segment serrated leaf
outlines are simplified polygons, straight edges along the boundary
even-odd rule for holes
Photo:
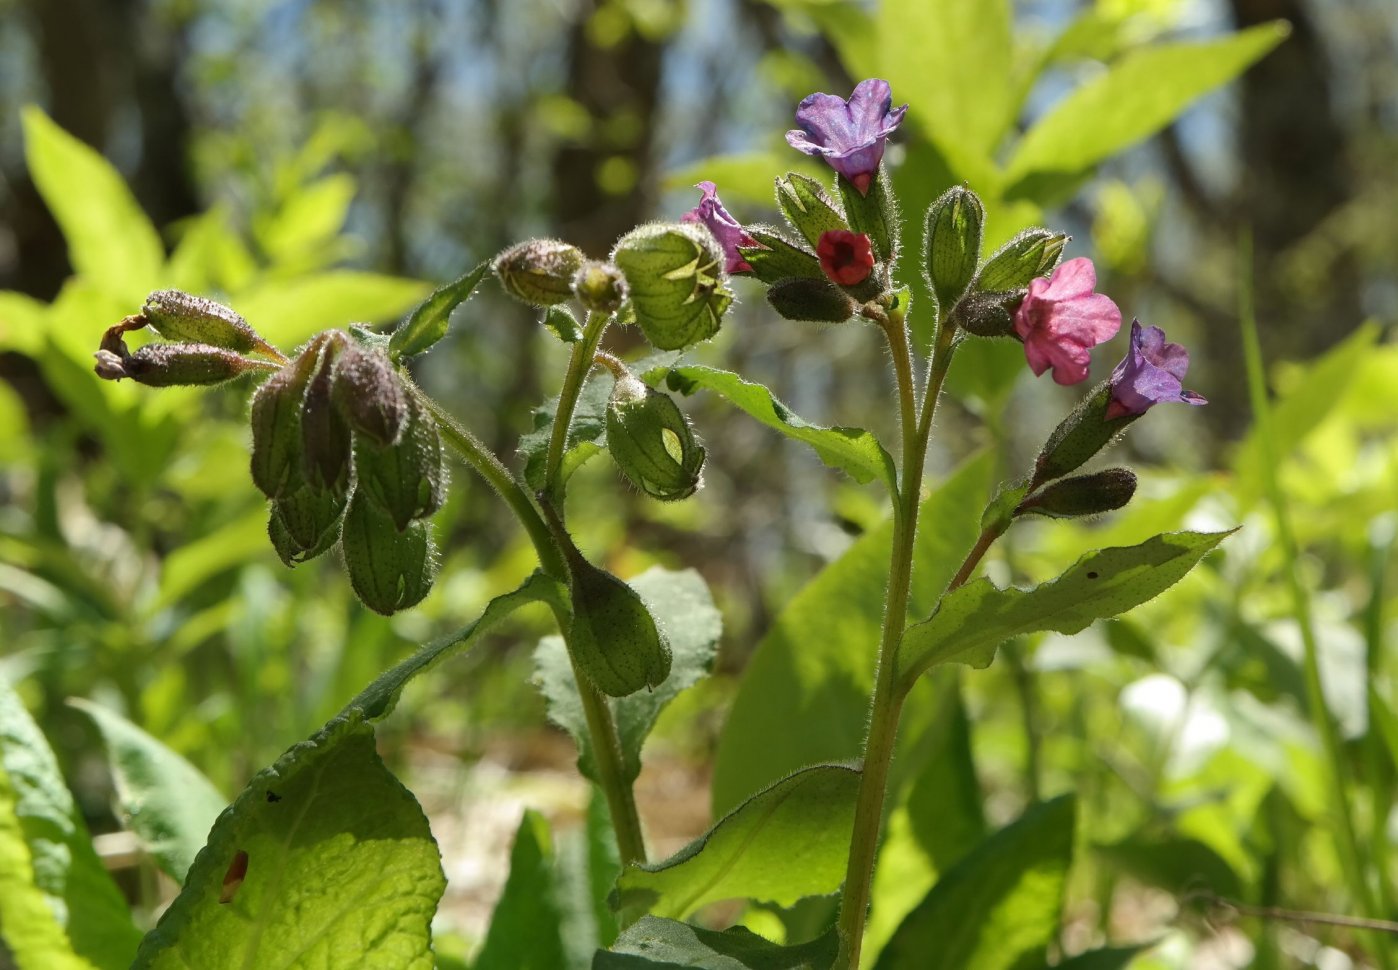
[[[1036,173],[1079,173],[1164,127],[1194,100],[1231,81],[1287,37],[1290,28],[1282,22],[1264,24],[1214,41],[1158,44],[1132,51],[1115,62],[1108,70],[1071,92],[1033,125],[1019,143],[1007,168],[1006,181],[1010,197]]]
[[[550,970],[569,967],[561,934],[562,915],[555,898],[554,857],[551,835],[546,820],[534,811],[526,811],[518,829],[511,853],[509,875],[492,917],[480,954],[472,965],[472,970]]]
[[[155,287],[164,258],[164,248],[156,230],[115,168],[98,152],[62,129],[38,108],[31,106],[23,110],[26,162],[35,185],[64,234],[70,260],[76,272],[110,294],[135,305],[140,303],[145,293]]]
[[[91,840],[62,777],[53,751],[17,696],[5,681],[0,680],[0,944],[0,950],[13,958],[19,970],[64,970],[95,967],[114,970],[127,966],[140,938],[126,905],[92,847]]]
[[[424,352],[446,335],[451,313],[471,296],[489,269],[491,263],[487,260],[454,281],[438,288],[419,304],[393,333],[389,345],[390,358],[396,361]]]
[[[859,758],[866,733],[869,701],[878,646],[891,542],[891,523],[886,520],[864,534],[793,597],[755,649],[720,737],[713,782],[714,812],[724,813],[752,793],[806,764]],[[990,486],[991,462],[983,453],[946,478],[923,502],[914,555],[911,608],[915,616],[930,610],[978,533],[977,523],[965,511],[982,503]],[[909,703],[905,708],[903,739],[915,737],[929,707]]]
[[[806,422],[774,397],[769,389],[760,384],[745,381],[735,373],[703,366],[687,366],[670,370],[667,379],[669,388],[688,395],[698,387],[713,391],[765,425],[789,437],[810,445],[825,464],[848,473],[859,483],[864,484],[877,479],[892,491],[896,489],[895,473],[891,457],[871,432],[856,428],[840,427],[826,428]]]
[[[818,765],[798,771],[752,797],[716,823],[710,831],[663,863],[628,866],[618,879],[613,904],[624,913],[648,913],[660,917],[683,918],[711,902],[745,897],[788,907],[804,897],[834,893],[843,881],[860,775],[852,766]]]
[[[640,772],[640,756],[645,740],[662,710],[682,691],[707,675],[713,663],[721,630],[721,617],[701,576],[693,570],[671,571],[655,567],[629,580],[629,585],[638,593],[668,641],[673,656],[669,678],[653,689],[610,700],[621,743],[623,760],[628,778],[634,780]],[[578,694],[572,667],[561,637],[553,636],[542,639],[535,653],[535,682],[547,700],[549,716],[572,735],[579,747],[579,770],[589,778],[597,778],[590,733]]]
[[[1001,589],[984,577],[950,592],[929,618],[906,629],[896,657],[900,687],[905,691],[925,670],[942,663],[963,663],[982,668],[992,661],[996,647],[1010,637],[1041,631],[1075,634],[1099,619],[1123,613],[1151,599],[1179,581],[1204,556],[1232,532],[1211,533],[1180,532],[1159,535],[1136,546],[1105,549],[1084,556],[1060,577],[1030,590]]]
[[[709,930],[672,920],[646,916],[629,928],[618,939],[610,952],[598,952],[591,970],[671,970],[675,968],[696,968],[700,970],[824,970],[832,965],[838,949],[838,940],[833,929],[816,940],[793,946],[779,946],[738,925],[724,931]]]
[[[259,773],[217,823],[190,871],[184,889],[142,943],[135,968],[269,968],[342,965],[350,953],[356,966],[433,967],[429,925],[445,884],[438,851],[420,806],[377,757],[373,731],[357,713],[334,720],[309,740],[292,747],[272,766]]]
[[[91,718],[105,742],[114,779],[118,803],[127,824],[162,869],[178,883],[182,883],[196,855],[203,846],[213,822],[229,802],[200,771],[174,751],[115,712],[81,699],[71,699],[68,703]]]
[[[877,970],[1005,970],[1046,965],[1046,949],[1057,933],[1067,872],[1072,858],[1075,798],[1068,794],[1032,808],[1019,819],[983,842],[940,879],[925,899],[907,917],[878,958]]]

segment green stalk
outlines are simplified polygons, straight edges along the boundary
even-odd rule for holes
[[[1300,578],[1299,550],[1292,527],[1288,504],[1280,486],[1277,471],[1278,453],[1272,430],[1270,407],[1266,394],[1262,355],[1252,301],[1251,284],[1251,239],[1244,233],[1239,245],[1239,319],[1247,374],[1249,394],[1263,454],[1264,486],[1273,515],[1278,542],[1282,552],[1293,612],[1304,646],[1303,668],[1308,710],[1324,750],[1331,813],[1337,823],[1336,850],[1355,901],[1367,917],[1377,917],[1376,902],[1363,869],[1363,856],[1350,810],[1351,798],[1342,742],[1326,705],[1310,600]],[[1392,970],[1393,965],[1385,939],[1377,933],[1370,938],[1370,949],[1385,970]]]
[[[889,773],[895,745],[898,723],[905,695],[896,682],[895,654],[906,624],[923,470],[934,412],[950,361],[955,328],[945,325],[940,328],[919,416],[910,405],[916,399],[906,314],[892,309],[883,323],[892,354],[900,401],[903,462],[900,487],[895,499],[893,544],[880,647],[850,848],[838,923],[840,942],[835,967],[857,968],[867,916]]]
[[[568,433],[581,389],[592,366],[602,335],[612,318],[609,314],[589,311],[581,340],[574,344],[555,414],[545,465],[545,492],[561,510],[563,485],[561,471],[563,458],[566,451]]]

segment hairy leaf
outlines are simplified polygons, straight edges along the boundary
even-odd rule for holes
[[[440,287],[419,304],[393,333],[389,345],[390,356],[395,361],[424,352],[446,335],[451,313],[471,296],[490,267],[488,259],[454,281]]]

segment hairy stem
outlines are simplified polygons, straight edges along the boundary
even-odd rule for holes
[[[555,414],[545,465],[545,492],[561,510],[563,486],[561,471],[573,414],[584,382],[594,362],[595,355],[602,336],[611,319],[610,315],[589,310],[581,340],[574,344]]]

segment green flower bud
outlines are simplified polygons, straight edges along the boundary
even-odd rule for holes
[[[573,296],[573,280],[584,262],[584,254],[576,247],[558,240],[542,239],[526,241],[507,248],[494,259],[493,269],[505,290],[511,295],[528,304],[544,307],[564,302]]]
[[[573,615],[570,627],[569,648],[574,661],[585,676],[605,695],[623,697],[644,688],[653,688],[664,682],[670,672],[672,657],[670,647],[641,598],[631,587],[613,575],[591,565],[574,548],[568,554]]]
[[[1034,278],[1047,275],[1057,266],[1069,237],[1065,234],[1052,232],[1042,228],[1032,228],[1024,231],[996,250],[981,269],[974,282],[975,290],[984,293],[1002,293],[1025,289]]]
[[[280,354],[263,340],[245,320],[232,309],[207,299],[176,290],[164,290],[152,293],[148,296],[140,316],[146,324],[168,340],[209,345],[233,351],[267,353],[280,358]]]
[[[411,522],[428,517],[440,508],[445,498],[447,471],[445,455],[436,421],[410,394],[406,402],[407,419],[399,440],[390,445],[382,445],[362,433],[355,436],[356,489],[390,516],[399,532],[406,530]]]
[[[879,166],[878,172],[869,183],[867,194],[861,193],[854,183],[842,175],[836,178],[850,230],[869,236],[875,257],[881,262],[892,262],[898,252],[900,219],[886,166]]]
[[[664,501],[678,500],[691,496],[701,485],[705,451],[697,442],[686,418],[671,398],[628,375],[616,382],[606,413],[607,445],[613,459],[631,483],[651,497]]]
[[[277,553],[288,567],[313,559],[330,549],[339,538],[341,521],[346,505],[345,496],[314,488],[303,482],[297,487],[287,490],[271,503],[268,528],[269,536]]]
[[[323,338],[317,338],[290,363],[263,383],[253,396],[250,417],[252,432],[251,472],[254,483],[267,497],[275,499],[303,484],[301,414],[307,387],[318,365]]]
[[[339,357],[332,386],[335,402],[353,430],[382,446],[393,445],[401,435],[408,416],[407,396],[400,377],[385,354],[350,344]]]
[[[346,569],[356,596],[368,607],[378,613],[389,615],[419,603],[431,589],[437,570],[435,549],[429,524],[421,520],[412,522],[405,531],[398,531],[390,515],[361,493],[355,492],[345,516],[341,536],[341,545]]]
[[[740,246],[737,251],[749,265],[753,275],[763,282],[770,285],[794,277],[816,279],[826,279],[815,254],[777,230],[763,226],[744,227],[750,237],[758,242],[760,246]]]
[[[803,175],[790,173],[785,178],[776,179],[776,196],[778,204],[788,221],[807,241],[812,246],[816,246],[824,232],[834,230],[849,230],[850,226],[837,206],[820,183]]]
[[[785,319],[797,321],[838,323],[851,319],[859,305],[845,290],[824,279],[789,278],[775,284],[768,289],[767,298],[772,307]]]
[[[976,272],[980,254],[985,209],[976,194],[961,186],[954,186],[941,196],[928,210],[925,221],[925,276],[943,309],[949,314],[961,299]]]
[[[271,365],[244,357],[219,347],[192,343],[170,344],[146,344],[131,355],[104,349],[95,352],[95,371],[102,379],[113,380],[129,378],[138,383],[154,387],[179,386],[209,386],[226,382],[254,370],[267,370]]]
[[[1099,472],[1067,478],[1054,482],[1023,501],[1015,511],[1015,515],[1036,514],[1056,518],[1073,518],[1100,514],[1124,507],[1133,496],[1137,486],[1137,476],[1126,468],[1111,468]]]
[[[643,225],[620,238],[611,259],[625,276],[629,292],[629,302],[637,323],[651,344],[660,350],[678,350],[712,337],[719,329],[722,317],[732,302],[733,294],[724,287],[723,257],[710,231],[693,222]]]
[[[1036,461],[1033,480],[1036,486],[1071,473],[1089,460],[1105,447],[1140,415],[1130,413],[1110,419],[1106,417],[1111,398],[1110,381],[1103,381],[1052,432]]]
[[[584,307],[592,311],[609,314],[615,312],[627,297],[626,281],[620,270],[613,264],[599,261],[588,261],[583,264],[573,278],[573,291]]]
[[[301,420],[303,468],[306,480],[314,488],[327,490],[337,495],[343,495],[348,491],[351,469],[351,429],[340,409],[334,405],[334,388],[336,364],[349,343],[344,334],[332,331],[326,335],[302,403]]]

